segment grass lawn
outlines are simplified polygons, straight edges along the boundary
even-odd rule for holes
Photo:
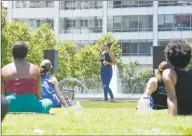
[[[192,116],[186,117],[171,116],[167,114],[167,111],[154,111],[150,114],[146,114],[140,113],[135,110],[136,103],[125,102],[115,103],[109,103],[93,101],[81,101],[83,111],[81,115],[75,115],[74,109],[66,109],[62,108],[60,109],[56,109],[56,115],[29,114],[8,114],[5,118],[2,124],[2,135],[36,135],[40,134],[45,135],[130,135],[128,134],[135,135],[133,134],[142,135],[172,135],[192,135]]]

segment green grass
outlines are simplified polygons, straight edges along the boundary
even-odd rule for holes
[[[154,111],[150,114],[139,113],[139,112],[135,110],[136,104],[134,103],[123,102],[117,103],[93,102],[81,102],[83,109],[82,115],[75,115],[74,109],[56,109],[56,115],[46,115],[38,114],[34,115],[30,114],[8,114],[4,120],[2,124],[2,135],[37,135],[41,133],[34,133],[34,129],[39,129],[42,131],[41,135],[130,135],[128,134],[135,135],[133,134],[142,135],[188,135],[192,135],[192,117],[185,117],[171,116],[167,114],[167,111]]]

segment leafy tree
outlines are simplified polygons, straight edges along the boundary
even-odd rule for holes
[[[6,65],[6,64],[11,62],[12,61],[11,48],[13,43],[18,40],[23,40],[27,42],[31,41],[30,40],[30,30],[29,30],[27,25],[24,23],[12,22],[8,22],[6,21],[6,17],[7,13],[5,9],[3,9],[2,12],[2,30],[2,58],[1,63],[2,61],[2,66]]]
[[[35,65],[40,65],[41,60],[42,62],[44,50],[53,49],[57,46],[57,41],[55,37],[54,33],[50,26],[47,24],[43,24],[42,26],[38,28],[31,32],[31,37],[29,45],[29,52],[27,57],[27,61],[28,60],[32,63],[37,64]]]
[[[59,79],[57,80],[61,80],[68,77],[75,77],[75,75],[73,71],[74,67],[74,62],[73,64],[74,58],[74,57],[77,51],[77,47],[74,43],[70,41],[65,41],[67,42],[59,42],[58,50],[59,54],[58,56],[59,58],[59,65],[58,70],[55,74],[55,76]]]
[[[85,46],[80,49],[82,50],[80,50],[75,54],[74,59],[74,70],[73,70],[76,77],[80,77],[86,79],[93,78],[97,78],[99,74],[99,69],[100,69],[99,65],[100,66],[98,62],[98,55],[97,55],[98,53],[96,49],[95,48],[95,47],[88,45]]]
[[[154,76],[153,75],[152,69],[146,68],[139,70],[138,66],[140,65],[135,61],[136,62],[131,62],[130,64],[126,65],[125,65],[123,74],[122,75],[121,82],[122,88],[121,86],[122,92],[127,93],[132,93],[136,94],[139,93],[143,93],[145,89],[147,83],[150,77]]]

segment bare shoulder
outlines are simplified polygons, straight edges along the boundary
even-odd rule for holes
[[[148,82],[150,84],[159,82],[158,81],[156,77],[155,77],[151,77]]]
[[[32,63],[28,62],[30,66],[33,70],[38,70],[39,72],[39,67],[36,65]]]
[[[165,70],[164,70],[162,75],[164,78],[167,77],[172,77],[176,76],[176,73],[174,69],[167,69]]]
[[[5,65],[1,70],[2,75],[5,73],[12,67],[13,63],[8,63],[10,64]]]
[[[164,82],[167,81],[172,80],[172,81],[175,85],[177,82],[177,77],[176,73],[174,69],[168,69],[164,70],[162,75]]]

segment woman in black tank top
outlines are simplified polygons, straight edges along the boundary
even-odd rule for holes
[[[112,102],[116,101],[114,100],[114,96],[112,91],[110,87],[110,82],[112,78],[113,71],[112,69],[112,65],[114,65],[116,60],[115,56],[111,53],[110,48],[112,44],[113,43],[105,43],[103,47],[103,51],[102,49],[100,56],[101,70],[101,79],[103,84],[104,96],[104,100],[107,101],[108,101],[108,94],[110,95],[111,99]]]
[[[186,67],[189,63],[191,59],[191,47],[185,41],[181,40],[174,40],[176,41],[171,41],[167,46],[164,51],[166,59],[170,61],[173,67],[172,69],[168,69],[164,71],[162,76],[167,91],[168,99],[168,103],[169,113],[172,115],[177,115],[175,114],[182,115],[191,115],[192,113],[192,75],[190,71],[186,70]]]
[[[163,109],[167,109],[167,96],[164,84],[162,78],[162,72],[166,69],[168,68],[168,63],[166,61],[162,61],[164,62],[161,62],[158,68],[158,74],[154,77],[150,78],[147,84],[146,91],[145,91],[143,96],[141,97],[145,99],[150,99],[151,103],[150,107],[156,110]]]

